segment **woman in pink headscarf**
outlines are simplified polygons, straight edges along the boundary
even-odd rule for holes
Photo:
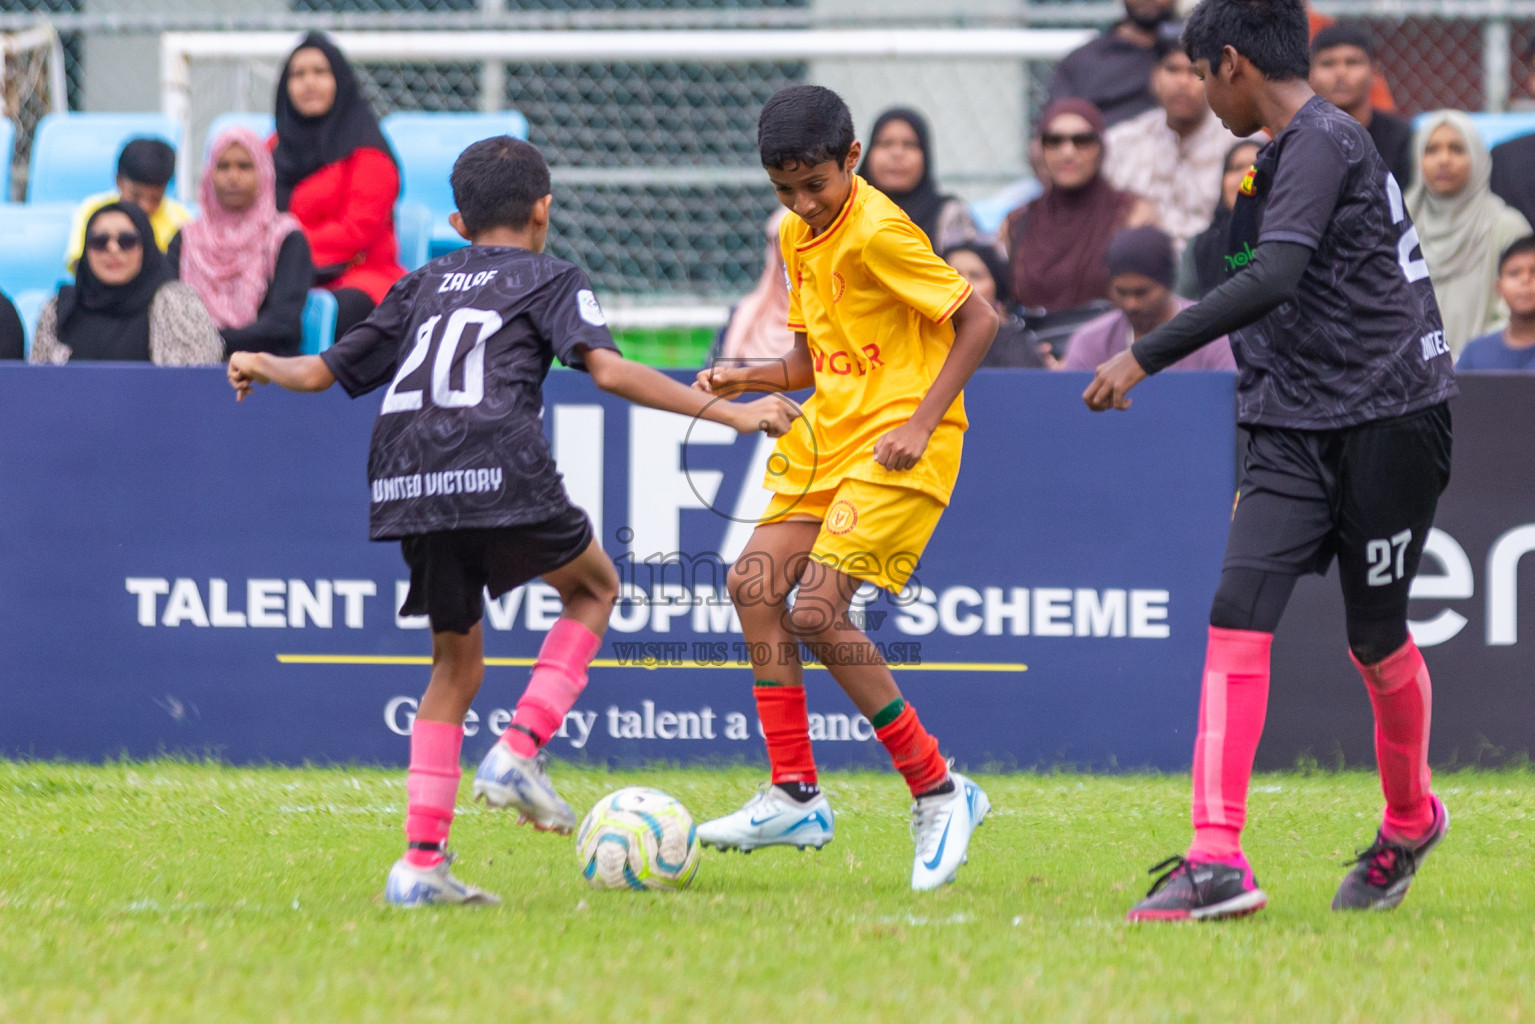
[[[765,226],[767,237],[763,269],[755,288],[737,304],[721,334],[719,357],[732,363],[785,357],[794,345],[794,334],[788,329],[789,297],[785,266],[779,241],[779,226],[787,210],[780,207],[769,218]]]
[[[253,132],[236,126],[221,133],[213,143],[199,185],[200,218],[185,226],[167,249],[167,257],[179,278],[198,294],[224,339],[225,355],[237,351],[260,351],[283,355],[298,355],[302,339],[302,312],[315,275],[309,247],[297,219],[276,209],[274,164],[268,149]]]

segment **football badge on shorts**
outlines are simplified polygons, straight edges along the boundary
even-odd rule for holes
[[[857,523],[858,514],[854,505],[846,499],[837,499],[829,509],[824,522],[826,530],[830,533],[836,535],[843,535],[851,531]]]

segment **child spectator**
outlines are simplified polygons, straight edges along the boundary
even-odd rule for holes
[[[1526,236],[1511,244],[1501,255],[1497,291],[1511,313],[1508,325],[1502,330],[1489,333],[1467,343],[1456,365],[1457,370],[1493,370],[1535,372],[1535,236]]]
[[[1061,369],[1091,371],[1194,303],[1173,293],[1175,260],[1172,239],[1158,228],[1147,227],[1128,229],[1116,235],[1107,250],[1105,264],[1110,276],[1110,295],[1116,309],[1089,322],[1072,335],[1066,350]],[[1236,370],[1229,340],[1223,336],[1173,363],[1169,370]]]
[[[399,263],[392,213],[402,187],[397,163],[374,115],[360,94],[354,71],[336,46],[322,33],[310,33],[290,55],[277,88],[274,157],[277,209],[293,213],[304,229],[321,286],[333,291],[338,303],[337,338],[368,315],[405,270]]]
[[[72,361],[133,361],[169,365],[216,365],[223,360],[223,342],[196,293],[172,277],[164,255],[151,243],[150,219],[138,205],[122,200],[99,209],[86,222],[84,258],[78,264],[75,284],[64,286],[42,309],[30,358],[32,363],[61,364]]]
[[[1157,105],[1148,83],[1160,48],[1166,44],[1163,32],[1175,14],[1176,0],[1124,0],[1127,17],[1093,40],[1067,55],[1056,67],[1049,90],[1050,103],[1069,98],[1086,100],[1099,109],[1108,125],[1113,125],[1145,112]]]
[[[1185,247],[1181,259],[1175,290],[1178,295],[1198,301],[1225,280],[1233,268],[1228,265],[1228,244],[1233,210],[1242,180],[1256,159],[1260,146],[1257,142],[1243,140],[1227,151],[1221,177],[1220,194],[1210,225]]]
[[[1312,90],[1354,118],[1366,129],[1387,166],[1405,190],[1414,178],[1411,125],[1403,119],[1377,109],[1372,102],[1372,85],[1378,78],[1378,65],[1374,44],[1363,28],[1345,23],[1337,23],[1323,29],[1314,36],[1311,45],[1312,61],[1309,79]]]
[[[1416,228],[1443,320],[1447,344],[1456,356],[1467,341],[1500,324],[1504,314],[1495,290],[1499,257],[1510,244],[1532,231],[1529,222],[1490,191],[1490,154],[1472,120],[1464,113],[1443,109],[1427,116],[1415,136],[1415,150],[1420,169],[1420,180],[1406,195],[1406,207]]]
[[[893,108],[880,115],[874,124],[868,150],[857,173],[897,204],[927,236],[936,251],[976,239],[978,233],[966,203],[957,197],[941,193],[933,179],[933,160],[928,123],[920,114],[908,108]]]
[[[1010,258],[1012,298],[1015,304],[1051,313],[1073,310],[1107,298],[1108,276],[1103,261],[1109,242],[1121,228],[1155,223],[1155,212],[1145,200],[1115,188],[1102,176],[1105,122],[1100,112],[1086,100],[1068,99],[1050,104],[1042,114],[1040,138],[1049,184],[1042,196],[1007,216],[999,238]]]
[[[1195,75],[1187,54],[1179,47],[1170,47],[1160,58],[1149,81],[1159,106],[1109,128],[1105,135],[1104,177],[1116,188],[1146,198],[1155,209],[1158,222],[1171,236],[1178,251],[1208,226],[1218,199],[1218,171],[1227,152],[1237,140],[1211,112],[1205,98],[1203,82]]]
[[[253,132],[237,127],[225,131],[214,141],[198,187],[202,217],[185,226],[166,253],[173,272],[199,295],[223,338],[226,352],[259,351],[290,355],[301,349],[303,309],[315,274],[308,245],[297,218],[276,210],[274,169],[271,155]]]
[[[780,224],[787,211],[780,206],[768,219],[765,225],[767,237],[763,269],[753,290],[736,305],[720,335],[719,357],[728,365],[737,365],[754,360],[779,358],[787,355],[793,347],[794,336],[787,326],[789,305],[785,266],[778,239]]]
[[[168,143],[156,138],[134,138],[126,144],[119,157],[116,175],[116,190],[93,195],[85,199],[77,209],[71,229],[71,240],[65,266],[72,274],[83,251],[87,220],[104,206],[124,200],[135,204],[149,216],[157,247],[163,252],[183,225],[191,219],[191,213],[182,205],[164,194],[175,170],[176,152]]]
[[[993,248],[970,242],[943,250],[942,259],[970,284],[976,294],[996,311],[999,319],[998,331],[982,363],[981,367],[1054,368],[1054,359],[1048,344],[1041,344],[1013,312],[1008,284],[1008,267]]]

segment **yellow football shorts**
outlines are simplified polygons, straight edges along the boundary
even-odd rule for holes
[[[811,557],[852,577],[866,580],[893,593],[899,593],[908,581],[946,506],[938,499],[922,491],[847,478],[834,488],[812,491],[801,496],[774,493],[759,524],[800,520],[817,520],[822,524],[810,553]]]

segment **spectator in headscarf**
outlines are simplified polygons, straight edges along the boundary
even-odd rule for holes
[[[729,364],[779,358],[787,355],[794,345],[794,333],[788,329],[789,299],[785,265],[779,238],[779,227],[788,210],[779,206],[764,224],[767,237],[763,269],[753,290],[735,306],[726,325],[721,332],[718,356]]]
[[[221,133],[210,149],[199,185],[200,218],[185,227],[172,243],[166,256],[175,274],[198,294],[224,339],[225,355],[237,351],[259,351],[296,356],[301,349],[304,305],[315,274],[307,241],[296,217],[276,211],[274,167],[271,156],[256,134],[237,126]]]
[[[295,214],[306,235],[320,285],[334,292],[338,303],[337,337],[366,317],[405,270],[399,263],[392,213],[402,187],[397,163],[374,115],[360,93],[354,71],[336,46],[324,34],[310,33],[288,58],[277,87],[274,159],[277,209]]]
[[[1069,340],[1061,369],[1090,371],[1193,304],[1172,292],[1175,261],[1172,239],[1158,228],[1148,226],[1124,230],[1116,235],[1105,253],[1105,265],[1110,277],[1110,293],[1116,309],[1083,325]],[[1168,367],[1177,370],[1236,370],[1236,366],[1228,338],[1222,337]]]
[[[1177,278],[1176,293],[1182,297],[1197,301],[1227,279],[1230,269],[1227,264],[1228,244],[1233,210],[1242,179],[1255,162],[1260,146],[1256,141],[1242,141],[1230,148],[1225,156],[1221,178],[1220,194],[1209,226],[1192,240],[1184,249]]]
[[[942,252],[943,260],[969,282],[977,295],[990,304],[999,315],[998,333],[980,366],[988,367],[1048,368],[1054,361],[1048,345],[1041,345],[1017,318],[1013,310],[1008,285],[1008,266],[993,248],[968,241],[947,249]]]
[[[164,194],[175,170],[177,152],[166,142],[157,138],[134,138],[127,142],[119,156],[116,172],[116,190],[89,196],[77,208],[71,228],[70,245],[66,258],[66,269],[72,274],[83,251],[86,220],[104,206],[121,201],[132,202],[146,212],[154,229],[154,241],[162,253],[180,228],[191,219],[191,213],[182,205]]]
[[[895,202],[927,236],[935,251],[941,252],[949,247],[976,239],[977,231],[966,203],[955,196],[942,194],[934,181],[932,146],[927,122],[919,113],[908,108],[893,108],[879,115],[870,134],[870,143],[858,172],[868,182]]]
[[[42,309],[30,358],[33,363],[61,364],[72,361],[145,361],[161,365],[218,365],[223,359],[223,342],[196,293],[172,277],[164,255],[153,243],[149,217],[135,204],[121,201],[99,209],[86,223],[85,254],[78,265],[75,284],[64,286]]]
[[[1108,276],[1103,260],[1111,238],[1122,228],[1156,223],[1155,212],[1145,200],[1114,188],[1101,174],[1104,157],[1104,119],[1095,107],[1084,100],[1068,99],[1050,104],[1041,115],[1040,141],[1049,182],[1043,195],[1008,216],[999,239],[1010,258],[1012,298],[1016,305],[1053,313],[1076,309],[1108,298]]]
[[[1419,167],[1418,180],[1406,196],[1406,206],[1416,230],[1444,324],[1446,343],[1456,356],[1467,341],[1502,325],[1507,312],[1495,291],[1499,257],[1509,245],[1532,231],[1527,219],[1490,191],[1491,158],[1472,120],[1460,111],[1440,110],[1428,115],[1414,135],[1415,156]]]

